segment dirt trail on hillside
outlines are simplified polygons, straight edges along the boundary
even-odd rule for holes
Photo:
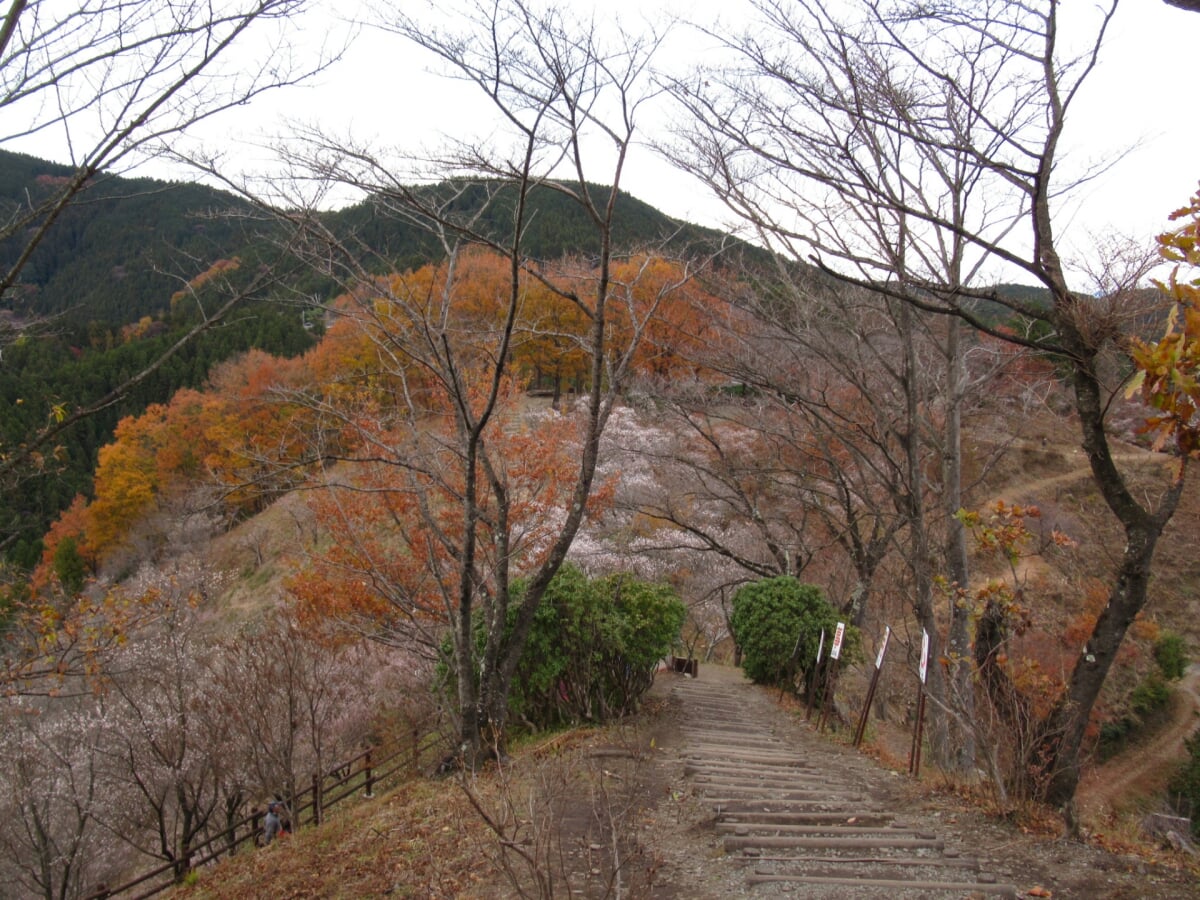
[[[1178,761],[1186,755],[1184,740],[1192,735],[1200,723],[1200,664],[1192,664],[1178,685],[1173,699],[1170,721],[1147,742],[1137,744],[1106,763],[1089,771],[1081,781],[1077,794],[1077,804],[1081,814],[1098,821],[1120,813],[1124,804],[1163,794]]]
[[[1071,455],[1080,457],[1081,465],[1063,473],[1015,483],[1001,494],[1007,502],[1015,502],[1014,495],[1029,496],[1041,495],[1049,489],[1065,484],[1092,478],[1092,472],[1081,450],[1075,449]],[[1172,458],[1163,454],[1147,450],[1138,450],[1113,454],[1113,459],[1116,464],[1129,463],[1164,467],[1173,462]]]

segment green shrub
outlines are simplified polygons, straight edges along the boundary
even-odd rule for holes
[[[1153,651],[1155,660],[1163,676],[1170,680],[1178,680],[1184,676],[1189,663],[1185,641],[1182,636],[1177,633],[1168,631],[1163,633],[1155,645]]]
[[[1099,757],[1104,761],[1123,751],[1130,742],[1135,741],[1146,728],[1155,724],[1163,715],[1169,706],[1172,694],[1171,688],[1160,672],[1152,672],[1135,687],[1129,696],[1129,712],[1101,726],[1098,743]]]
[[[742,666],[747,676],[757,683],[784,686],[794,691],[797,687],[796,678],[800,674],[810,678],[822,630],[826,633],[826,655],[839,616],[817,586],[803,584],[790,576],[779,576],[743,586],[733,597],[731,623],[734,637],[742,653]],[[844,661],[855,658],[859,641],[857,631],[849,626],[843,644],[842,657]]]
[[[1144,679],[1134,688],[1130,698],[1130,707],[1135,714],[1143,720],[1150,719],[1167,708],[1171,697],[1171,690],[1169,686],[1159,673],[1153,673]]]
[[[78,550],[77,541],[72,537],[66,537],[59,544],[54,554],[52,562],[53,571],[66,591],[71,594],[75,594],[82,589],[86,576],[86,569],[84,561]]]
[[[682,602],[669,586],[649,583],[625,574],[590,580],[577,566],[564,565],[549,585],[537,611],[509,691],[509,720],[538,730],[584,721],[603,722],[635,711],[652,682],[659,662],[677,639],[687,612]],[[510,626],[515,619],[517,604],[528,583],[518,579],[511,587]],[[439,676],[452,686],[454,675],[442,665]],[[443,658],[452,659],[449,637],[443,647]],[[482,624],[476,634],[481,652],[485,637]]]
[[[556,576],[544,597],[519,664],[510,699],[510,710],[515,716],[538,728],[579,721],[601,722],[633,712],[652,683],[658,663],[678,638],[687,610],[671,588],[622,574],[590,580],[577,567],[566,565]],[[513,585],[516,597],[525,589],[523,581]]]

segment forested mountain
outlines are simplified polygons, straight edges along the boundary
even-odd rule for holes
[[[14,446],[61,410],[96,401],[157,357],[199,319],[196,303],[218,303],[217,291],[191,292],[183,303],[179,291],[214,268],[235,282],[266,265],[283,268],[273,251],[275,228],[242,198],[203,185],[106,176],[99,178],[41,239],[15,287],[0,302],[0,313],[19,325],[41,318],[47,323],[4,350],[0,362],[0,446]],[[0,542],[8,559],[27,565],[37,560],[39,536],[78,492],[88,493],[99,448],[110,440],[118,419],[167,400],[177,389],[202,385],[213,365],[251,347],[287,357],[308,348],[321,323],[297,305],[272,301],[295,292],[327,302],[340,291],[338,286],[297,270],[283,274],[273,293],[248,300],[222,327],[203,334],[121,402],[73,428],[63,441],[58,462],[24,481],[3,505]],[[358,204],[326,214],[325,223],[350,248],[373,248],[361,262],[373,271],[403,271],[441,255],[441,246],[418,224],[387,215],[383,198],[369,198]],[[535,191],[524,242],[531,257],[551,259],[570,253],[597,253],[595,234],[576,203],[548,186]],[[665,246],[709,253],[724,236],[674,220],[627,194],[618,197],[616,243],[627,250]],[[0,217],[7,218],[37,201],[72,171],[69,167],[0,150]],[[485,206],[479,225],[502,239],[512,220],[511,195],[453,183],[422,188],[432,196],[451,198],[456,209],[468,215]],[[25,234],[0,243],[0,263],[11,263],[25,246]]]
[[[273,236],[260,217],[246,218],[251,205],[238,196],[201,185],[109,176],[98,179],[79,202],[69,207],[43,240],[24,269],[18,289],[2,305],[15,314],[60,315],[67,326],[115,327],[168,312],[170,296],[185,282],[219,259],[236,257]],[[440,245],[419,225],[381,214],[378,202],[371,199],[328,214],[325,223],[350,246],[367,245],[386,254],[386,267],[395,270],[420,264],[441,254]],[[534,211],[524,239],[531,257],[555,258],[567,253],[597,253],[595,233],[574,204],[556,190],[546,188],[533,192]],[[712,244],[722,237],[718,232],[679,222],[628,194],[619,195],[616,241],[622,248],[638,248],[667,241],[678,247]],[[70,176],[71,168],[23,155],[0,151],[0,218],[38,200],[57,181]],[[512,223],[512,202],[503,192],[490,199],[480,185],[461,189],[450,183],[424,189],[431,194],[445,193],[462,212],[473,212],[488,203],[481,225],[501,238]],[[20,239],[0,243],[0,264],[10,263],[25,243]],[[375,257],[372,266],[385,264]]]
[[[383,198],[374,198],[328,215],[327,223],[335,233],[386,254],[388,266],[394,270],[407,269],[441,255],[442,250],[436,239],[420,225],[402,225],[395,216],[386,214],[387,201]],[[551,260],[569,254],[594,255],[600,251],[596,229],[581,212],[580,206],[560,191],[546,185],[530,192],[532,211],[527,217],[522,244],[530,257]],[[653,207],[621,191],[614,212],[614,243],[619,252],[663,247],[693,254],[729,243],[745,251],[748,246],[716,231],[675,220]],[[502,187],[492,192],[486,185],[449,182],[425,188],[418,192],[437,199],[439,205],[466,218],[483,211],[473,228],[506,243],[511,237],[514,191]],[[601,209],[609,188],[590,184],[591,195]]]
[[[5,306],[19,316],[28,314],[61,316],[65,324],[76,327],[95,323],[112,328],[166,311],[170,296],[186,281],[218,258],[231,257],[250,243],[241,221],[230,213],[245,211],[249,205],[230,194],[199,185],[102,176],[83,194],[79,202],[69,206],[37,246]],[[7,219],[17,209],[40,202],[57,183],[73,174],[72,169],[19,154],[0,153],[0,215]],[[25,234],[0,244],[0,264],[9,265],[25,245]]]

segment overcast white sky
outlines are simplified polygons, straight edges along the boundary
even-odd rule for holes
[[[1058,223],[1060,234],[1069,226],[1077,246],[1085,243],[1089,234],[1121,233],[1148,239],[1167,227],[1167,213],[1183,204],[1200,183],[1200,121],[1194,101],[1195,47],[1200,36],[1200,15],[1175,10],[1159,0],[1125,0],[1118,13],[1099,69],[1093,76],[1072,119],[1066,150],[1069,160],[1109,159],[1132,147],[1130,154],[1080,194],[1077,206]],[[451,131],[466,122],[478,123],[485,109],[473,94],[427,71],[434,63],[397,38],[367,29],[358,32],[348,53],[314,85],[279,92],[221,119],[217,129],[204,135],[207,145],[225,150],[228,159],[253,169],[270,166],[270,156],[262,146],[288,131],[288,121],[309,122],[377,144],[396,146],[436,142],[439,131]],[[720,207],[682,174],[674,172],[647,149],[635,155],[623,181],[628,191],[675,217],[716,226],[725,225]],[[715,8],[726,18],[736,15],[737,0],[718,3],[713,0],[611,0],[601,6],[604,15],[618,15],[626,29],[635,27],[640,16],[674,7],[696,19]],[[336,13],[324,7],[305,21],[303,39],[316,44],[346,27],[340,18],[361,7],[365,17],[368,0],[341,3]],[[704,59],[706,39],[689,30],[678,30],[667,63],[682,66]],[[60,160],[64,156],[45,142],[9,147]],[[650,138],[666,124],[661,114],[642,119],[643,132]],[[166,169],[151,168],[145,174],[168,176]]]

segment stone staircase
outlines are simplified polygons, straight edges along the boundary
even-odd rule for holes
[[[728,861],[744,868],[750,895],[779,893],[788,897],[863,898],[1018,897],[1017,887],[1000,882],[952,838],[936,833],[927,822],[914,821],[890,810],[892,776],[801,726],[780,729],[781,714],[770,698],[747,684],[678,677],[671,692],[680,714],[678,755],[686,785],[712,809]]]

